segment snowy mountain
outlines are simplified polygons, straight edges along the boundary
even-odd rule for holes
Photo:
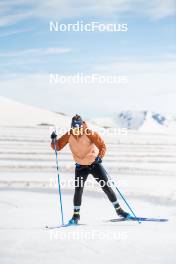
[[[46,125],[67,127],[70,123],[70,117],[66,116],[62,114],[56,113],[40,108],[20,103],[10,99],[4,97],[0,97],[0,125],[3,126],[27,126]]]
[[[169,115],[165,115],[160,113],[149,111],[122,111],[112,116],[114,117],[92,119],[94,120],[91,121],[100,126],[102,126],[106,128],[110,127],[125,128],[132,130],[149,131],[153,132],[154,130],[158,131],[176,129],[176,123],[174,117]]]
[[[119,127],[124,127],[130,129],[137,129],[142,126],[145,120],[147,113],[147,111],[133,111],[135,112],[129,111],[124,111],[119,113],[114,117],[114,118],[116,122]]]
[[[60,128],[63,128],[63,131],[70,129],[71,117],[71,116],[64,114],[66,113],[58,112],[53,112],[48,110],[17,102],[8,98],[2,97],[0,97],[0,126],[11,126],[11,127],[15,126],[19,127],[26,126],[26,127],[30,126],[48,126]],[[88,122],[88,126],[92,129],[97,129],[97,126],[93,124],[90,122]]]
[[[36,107],[20,103],[10,99],[4,97],[0,97],[0,126],[54,126],[69,129],[71,116],[66,115],[60,112],[56,113],[51,111]],[[90,120],[89,125],[92,129],[98,129],[98,127],[111,128],[126,128],[130,130],[137,130],[145,132],[152,132],[154,131],[159,132],[172,130],[176,130],[176,121],[173,116],[166,115],[155,112],[147,111],[122,111],[110,117],[97,118]]]

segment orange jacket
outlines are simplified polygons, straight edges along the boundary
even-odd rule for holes
[[[103,140],[99,135],[97,132],[93,132],[92,130],[88,129],[85,122],[84,123],[83,128],[82,135],[77,136],[73,135],[72,130],[66,133],[57,140],[56,141],[56,149],[59,151],[67,145],[67,143],[68,143],[74,159],[76,163],[78,163],[81,165],[88,165],[92,164],[95,160],[96,157],[98,156],[102,158],[104,157],[106,150],[106,146]],[[51,143],[51,146],[54,150],[54,143]]]

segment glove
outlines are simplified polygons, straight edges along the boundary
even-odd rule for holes
[[[57,138],[57,134],[53,131],[51,135],[51,139],[53,140]]]
[[[75,165],[76,169],[80,169],[81,167],[81,165],[77,163],[75,163]]]
[[[97,156],[95,160],[95,163],[102,163],[102,161],[101,157]]]

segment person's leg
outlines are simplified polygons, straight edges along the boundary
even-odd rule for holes
[[[103,166],[99,163],[100,164],[95,164],[92,166],[91,173],[99,184],[113,205],[116,211],[119,216],[127,217],[129,214],[124,211],[121,207],[118,201],[117,202],[117,197],[115,193],[111,187],[111,182],[108,181],[108,177],[106,172]]]
[[[74,207],[74,211],[72,219],[74,219],[78,221],[80,218],[80,209],[82,200],[82,196],[85,182],[86,182],[87,178],[89,173],[88,168],[81,167],[80,169],[75,168],[75,191],[73,201]]]

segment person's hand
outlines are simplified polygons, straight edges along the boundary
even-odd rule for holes
[[[95,163],[102,163],[102,161],[101,157],[97,156],[95,160]]]
[[[57,138],[57,136],[56,132],[53,131],[51,135],[52,142],[53,141]]]
[[[76,169],[80,169],[81,167],[81,165],[77,163],[75,163],[75,165]]]

